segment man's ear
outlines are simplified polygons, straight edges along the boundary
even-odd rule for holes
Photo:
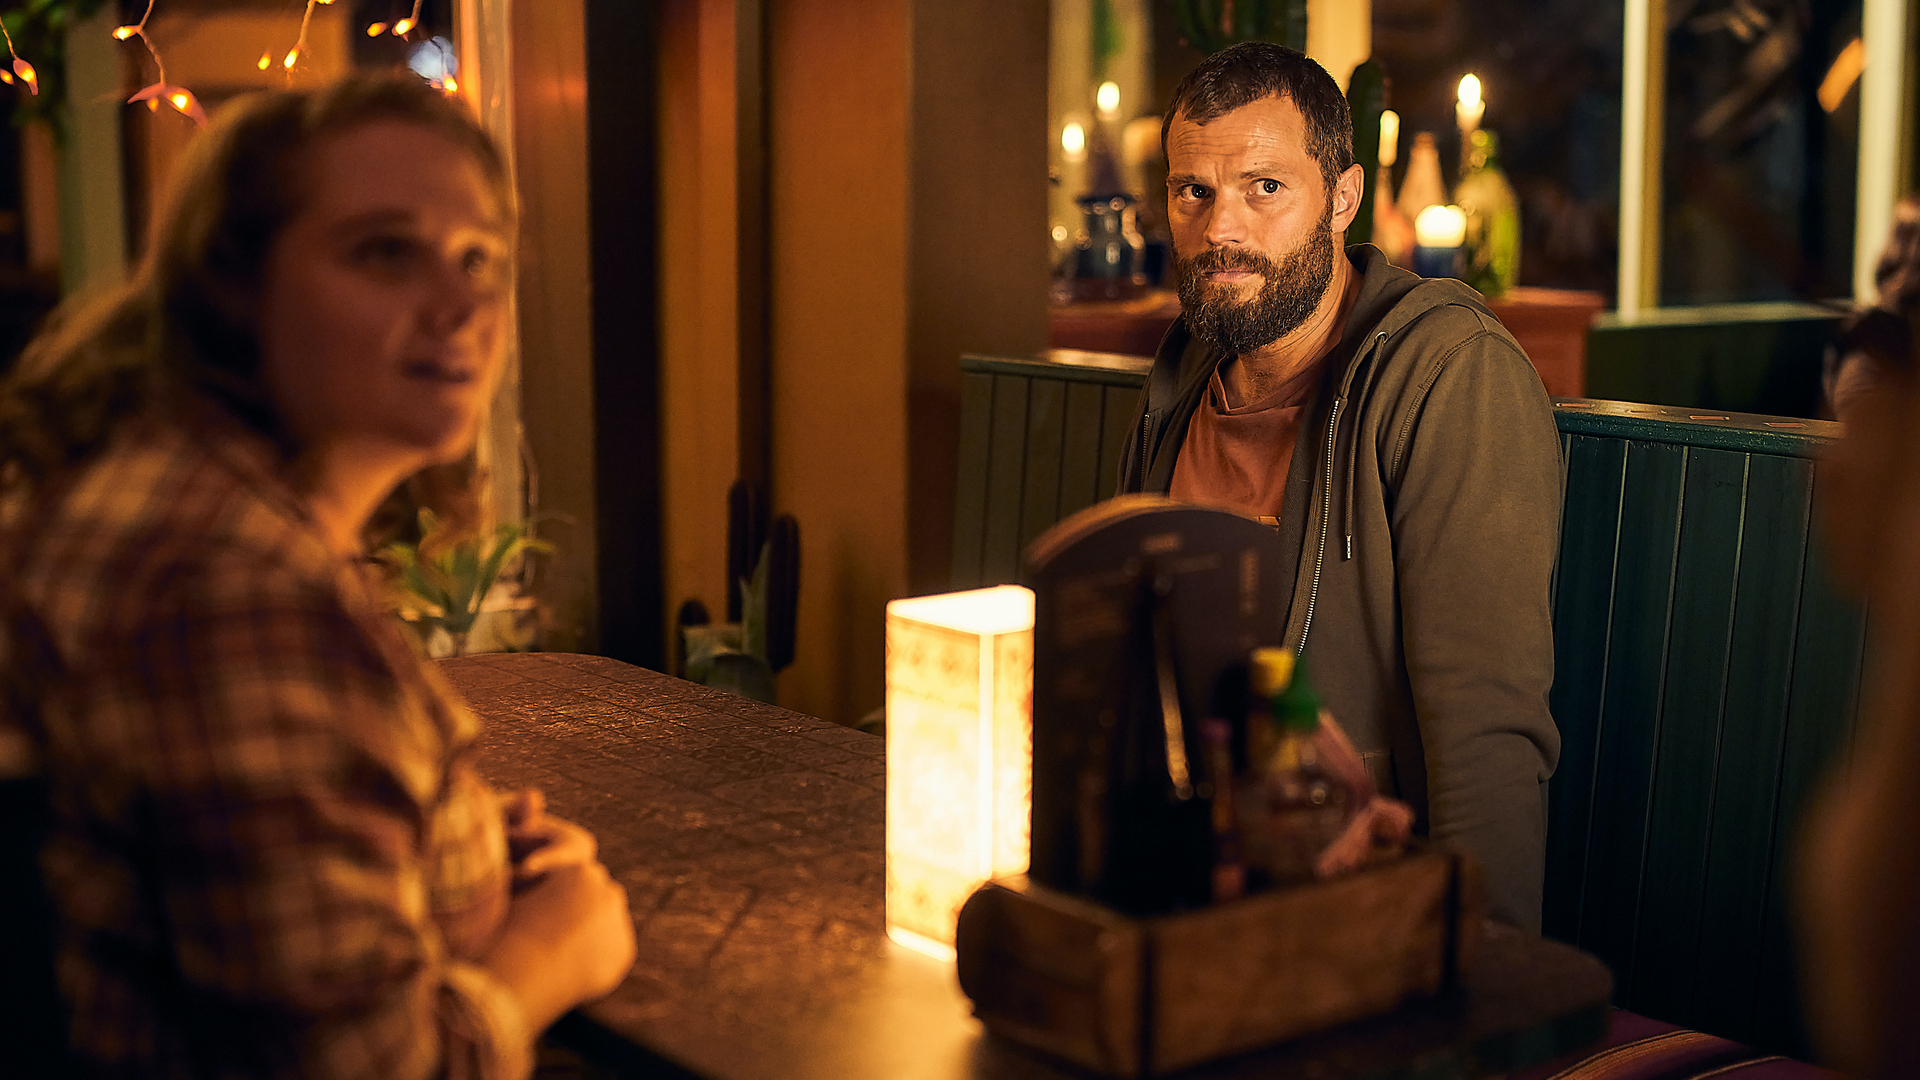
[[[1332,210],[1331,231],[1337,234],[1345,234],[1358,213],[1364,188],[1365,176],[1364,167],[1356,163],[1343,172],[1336,182],[1331,196]]]

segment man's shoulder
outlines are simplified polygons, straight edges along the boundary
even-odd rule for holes
[[[1369,336],[1385,335],[1382,344],[1395,346],[1396,352],[1418,355],[1434,352],[1445,355],[1466,346],[1482,346],[1524,355],[1512,335],[1486,305],[1483,297],[1474,289],[1455,279],[1423,279],[1376,319]]]

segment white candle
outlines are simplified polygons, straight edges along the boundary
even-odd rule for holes
[[[1479,128],[1485,109],[1481,84],[1477,76],[1472,74],[1466,74],[1459,83],[1456,119],[1463,138]]]
[[[1068,122],[1062,129],[1061,144],[1065,159],[1068,163],[1075,164],[1086,161],[1086,129],[1079,122]]]
[[[1455,248],[1463,244],[1465,233],[1465,219],[1463,211],[1457,206],[1435,204],[1422,209],[1415,222],[1416,242],[1418,246],[1436,248]]]
[[[1386,110],[1381,113],[1380,128],[1380,141],[1378,164],[1383,168],[1393,166],[1397,161],[1397,147],[1399,135],[1400,117],[1392,110]]]

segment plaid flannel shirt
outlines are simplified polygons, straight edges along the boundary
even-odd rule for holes
[[[50,778],[55,826],[42,863],[59,915],[58,984],[71,1012],[70,1043],[90,1075],[519,1078],[530,1070],[531,1039],[516,999],[474,960],[492,941],[507,913],[509,874],[500,803],[471,765],[478,724],[384,614],[364,568],[329,553],[288,483],[280,454],[221,410],[201,406],[190,423],[137,422],[75,473],[0,509],[0,755]]]

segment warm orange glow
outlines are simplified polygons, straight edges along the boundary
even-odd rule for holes
[[[1866,60],[1866,52],[1862,38],[1856,37],[1843,48],[1830,67],[1817,91],[1817,99],[1825,112],[1832,113],[1838,110],[1849,92],[1863,74]]]
[[[258,70],[265,71],[271,66],[271,58],[269,52],[263,52],[257,61],[256,66]]]
[[[457,93],[459,89],[457,81],[453,76],[447,75],[442,82],[442,89],[448,93]]]
[[[130,38],[140,32],[140,27],[133,25],[123,25],[115,28],[112,32],[112,36],[115,40],[124,41]]]
[[[151,112],[157,112],[159,106],[159,102],[157,98],[149,98],[144,102]]]
[[[410,32],[416,24],[415,20],[411,18],[404,18],[393,24],[392,33],[396,36],[404,36]]]
[[[184,92],[176,92],[169,97],[170,103],[178,110],[186,112],[192,101],[191,96]]]
[[[293,68],[297,62],[301,51],[296,47],[288,52],[283,61],[283,67],[289,70]]]
[[[368,37],[377,37],[388,29],[388,24],[384,22],[376,22],[368,26],[365,31]]]
[[[951,948],[958,911],[973,890],[989,879],[1026,871],[1030,822],[1033,593],[1019,585],[999,587],[893,601],[887,606],[886,919],[890,938],[938,953]]]
[[[3,69],[0,69],[0,83],[4,83],[11,86],[15,81],[11,73]]]
[[[16,56],[12,66],[15,73],[28,87],[34,94],[38,94],[37,77],[37,72],[31,64]]]

